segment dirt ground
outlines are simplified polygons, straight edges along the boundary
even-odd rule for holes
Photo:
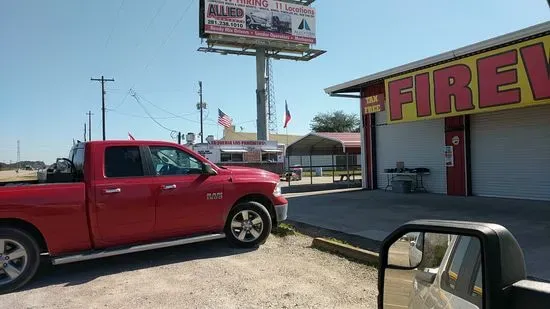
[[[37,178],[37,172],[35,171],[30,171],[20,170],[18,174],[15,170],[11,170],[9,171],[0,171],[0,182],[24,181],[32,180],[36,180]]]
[[[43,266],[38,275],[24,290],[0,296],[0,307],[5,308],[243,308],[376,308],[377,282],[377,273],[376,269],[310,248],[311,238],[299,235],[281,238],[272,235],[265,244],[256,250],[245,250],[232,248],[223,240],[177,247],[60,266]]]

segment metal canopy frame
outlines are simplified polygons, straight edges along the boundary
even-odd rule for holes
[[[348,153],[352,154],[356,152],[352,150],[361,149],[359,145],[350,144],[343,140],[334,137],[326,136],[321,133],[312,132],[287,146],[286,153],[287,156],[319,155],[344,154]]]

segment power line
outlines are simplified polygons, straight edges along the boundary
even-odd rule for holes
[[[179,131],[171,129],[165,126],[155,119],[148,111],[145,107],[140,101],[137,94],[134,92],[131,94],[132,96],[138,104],[149,117],[154,122],[160,127],[168,131],[173,132],[179,132]]]
[[[110,42],[115,28],[118,23],[120,13],[124,4],[125,0],[121,0],[120,6],[119,7],[117,11],[116,17],[107,39],[105,43],[105,48],[107,48],[107,47]]]
[[[136,118],[146,119],[150,118],[147,116],[140,115],[129,113],[122,112],[115,110],[106,108],[107,112],[110,112],[118,114],[124,116]],[[177,119],[181,117],[173,116],[166,116],[162,117],[158,116],[154,116],[155,119],[163,120],[170,119]]]
[[[188,5],[176,22],[171,29],[168,35],[164,40],[156,51],[152,56],[151,60],[144,66],[142,74],[146,73],[149,67],[156,59],[156,58],[158,54],[164,47],[169,39],[173,34],[175,31],[177,27],[183,20],[187,12],[188,12],[195,0],[190,0]],[[130,91],[125,95],[120,104],[119,104],[114,108],[116,109],[120,108],[125,102],[133,88],[135,87],[136,83],[132,83],[134,84],[130,87]],[[160,9],[156,11],[160,13]],[[163,3],[162,8],[164,5]],[[153,17],[156,18],[156,16]]]
[[[129,95],[130,95],[131,89],[130,90],[126,92],[126,94],[123,99],[117,106],[112,109],[112,111],[119,109],[125,102]]]
[[[179,115],[174,113],[155,104],[149,100],[140,95],[136,93],[140,98],[154,107],[177,118],[180,118],[187,121],[199,123],[200,122],[190,119],[184,117],[196,114],[197,112],[190,113],[184,114]]]
[[[144,73],[146,72],[150,65],[155,60],[158,55],[159,52],[163,49],[167,42],[175,31],[177,27],[183,20],[186,14],[189,10],[192,5],[195,1],[196,0],[190,0],[188,5],[170,31],[168,35],[162,43],[158,50],[153,54],[153,56],[150,61],[146,64],[144,68],[145,72]]]
[[[149,30],[161,11],[165,5],[167,1],[168,0],[164,0],[161,4],[157,9],[156,13],[154,15],[150,20],[144,32],[142,33],[144,34],[148,33]],[[141,41],[139,41],[136,45],[136,50],[142,44],[143,40]]]

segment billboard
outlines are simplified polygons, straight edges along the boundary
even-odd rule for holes
[[[546,104],[550,104],[550,82],[549,73],[550,35],[547,35],[456,60],[450,62],[390,78],[385,80],[386,97],[388,113],[388,123],[396,123],[419,120],[432,119],[517,108]]]
[[[284,41],[302,44],[316,44],[316,13],[315,9],[307,6],[272,0],[202,0],[200,8],[200,37],[207,37],[212,34],[272,40]]]

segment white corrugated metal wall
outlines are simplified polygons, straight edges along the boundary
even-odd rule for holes
[[[472,190],[474,195],[531,199],[550,200],[550,105],[471,115],[471,148]]]
[[[430,169],[431,174],[424,177],[424,185],[429,192],[447,194],[446,175],[446,169],[444,159],[444,119],[419,121],[400,124],[386,125],[386,112],[380,112],[376,114],[376,154],[378,187],[382,189],[386,188],[387,180],[386,175],[384,175],[384,169],[395,168],[398,161],[403,161],[406,168],[413,168],[424,167]]]

